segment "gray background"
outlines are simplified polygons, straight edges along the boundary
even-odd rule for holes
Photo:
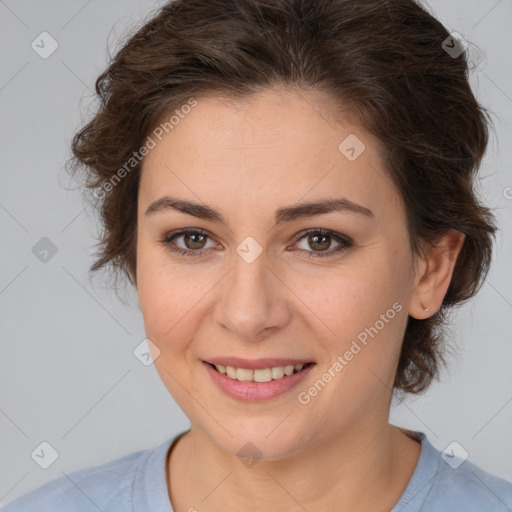
[[[93,81],[106,65],[107,42],[113,53],[121,35],[162,3],[145,0],[31,1],[0,0],[1,76],[0,80],[1,146],[0,222],[1,226],[0,277],[1,345],[0,376],[0,505],[64,474],[111,460],[133,451],[153,447],[189,427],[188,421],[161,383],[154,366],[144,366],[132,353],[145,337],[142,320],[133,291],[124,305],[99,278],[91,282],[86,272],[92,260],[97,222],[63,169],[72,135],[91,112]],[[456,440],[469,454],[469,459],[489,471],[512,481],[512,340],[512,277],[509,265],[512,248],[512,187],[511,162],[512,81],[510,60],[512,7],[511,0],[431,0],[430,7],[450,31],[456,31],[483,50],[470,79],[478,99],[495,113],[496,137],[494,133],[483,167],[480,185],[482,199],[496,210],[501,226],[491,273],[479,296],[456,312],[451,342],[460,349],[438,382],[424,395],[393,406],[390,422],[424,432],[440,451]],[[48,31],[60,46],[48,59],[42,59],[31,47],[31,43],[42,31]],[[60,455],[48,469],[42,469],[30,456],[43,440],[51,444]],[[42,237],[48,237],[58,250],[45,264],[31,250]]]

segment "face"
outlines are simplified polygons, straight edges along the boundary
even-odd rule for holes
[[[197,98],[197,105],[148,153],[143,164],[138,201],[137,252],[137,290],[148,339],[157,347],[155,364],[164,384],[192,423],[227,453],[235,454],[248,442],[255,444],[263,459],[279,459],[338,436],[380,427],[388,418],[389,402],[414,282],[413,261],[409,243],[404,207],[381,162],[375,138],[356,125],[331,119],[332,106],[328,98],[283,90],[267,90],[246,101],[232,102],[219,98]],[[296,374],[266,383],[245,382],[248,373],[239,372],[242,382],[220,374],[206,362],[240,357],[251,361],[266,358],[312,363]],[[306,203],[325,204],[338,201],[339,208],[299,208]],[[169,199],[198,204],[209,209],[181,208]],[[269,371],[262,371],[258,378],[267,379]],[[265,367],[281,366],[263,361]]]

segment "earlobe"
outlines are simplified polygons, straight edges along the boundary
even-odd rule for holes
[[[447,292],[453,273],[456,262],[464,243],[465,235],[457,230],[450,229],[436,245],[430,248],[424,258],[423,264],[420,270],[421,274],[418,277],[418,283],[412,293],[409,308],[409,315],[417,319],[425,319],[431,316],[438,311]]]

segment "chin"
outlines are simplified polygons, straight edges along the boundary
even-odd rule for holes
[[[225,453],[245,459],[248,467],[258,461],[282,460],[292,456],[303,449],[304,441],[303,437],[292,429],[290,425],[285,426],[287,419],[281,426],[277,426],[282,418],[277,421],[273,419],[267,422],[255,417],[252,421],[238,422],[236,426],[225,426],[228,432],[232,433],[232,437],[221,428],[221,432],[216,429],[215,433],[209,432],[210,437]]]

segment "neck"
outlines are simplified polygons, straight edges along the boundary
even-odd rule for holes
[[[170,479],[169,485],[171,502],[176,511],[207,508],[211,512],[233,509],[273,511],[284,507],[291,512],[308,510],[367,511],[390,511],[404,491],[415,469],[421,450],[421,445],[396,427],[386,423],[377,429],[368,426],[347,431],[333,438],[325,438],[306,449],[280,460],[261,460],[252,465],[246,465],[238,458],[223,451],[199,428],[193,427],[177,441],[168,464]]]

